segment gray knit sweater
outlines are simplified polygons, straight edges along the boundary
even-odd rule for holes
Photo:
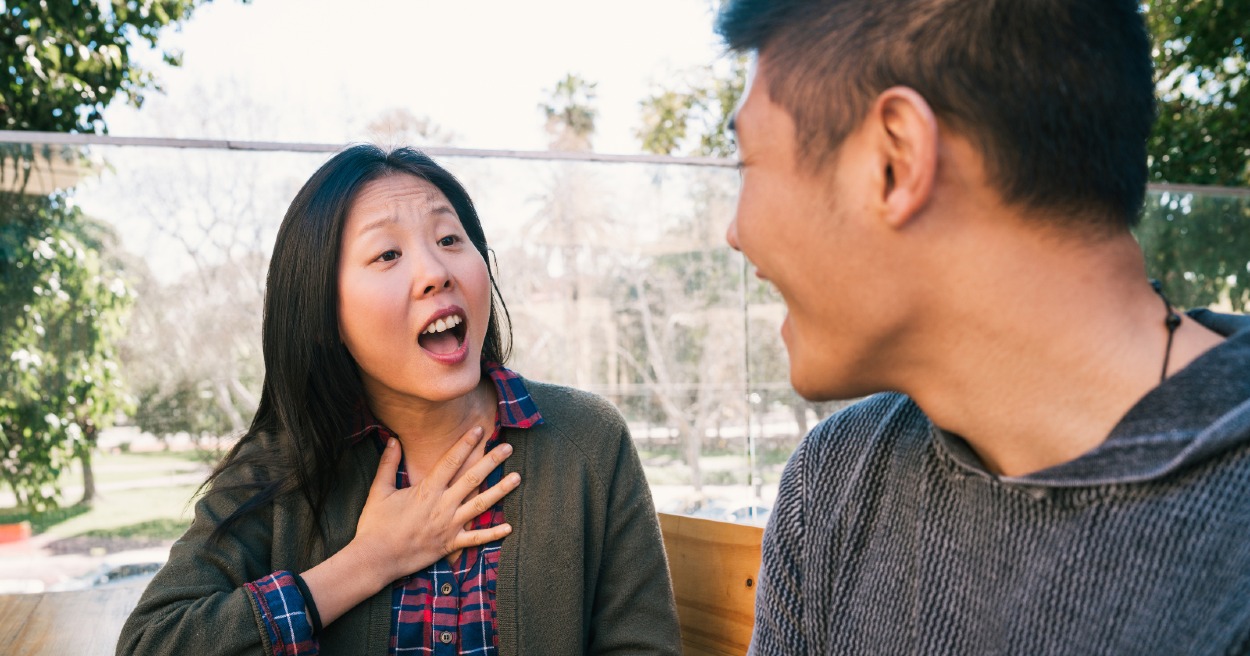
[[[1229,338],[1141,399],[1100,447],[1074,461],[1018,478],[990,474],[963,440],[936,428],[913,402],[898,394],[877,395],[823,421],[805,440],[788,463],[765,539],[752,654],[1250,654],[1250,318],[1196,311],[1191,316]]]

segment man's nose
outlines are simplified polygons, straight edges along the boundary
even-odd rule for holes
[[[736,217],[729,225],[726,235],[726,240],[728,243],[734,250],[741,251],[738,241]]]

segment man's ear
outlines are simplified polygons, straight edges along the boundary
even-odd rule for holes
[[[897,86],[884,90],[876,99],[867,118],[876,124],[880,161],[885,168],[881,173],[881,201],[885,209],[884,218],[895,229],[907,224],[929,201],[936,175],[938,142],[938,125],[932,109],[922,96],[911,88]]]

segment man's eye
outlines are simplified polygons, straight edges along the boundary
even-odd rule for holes
[[[392,261],[398,258],[401,254],[396,250],[391,249],[384,252],[377,259],[386,262]]]
[[[449,235],[440,239],[438,242],[439,245],[445,247],[449,247],[459,243],[460,240],[458,236],[453,235]]]

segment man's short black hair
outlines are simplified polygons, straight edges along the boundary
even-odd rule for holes
[[[975,142],[984,153],[988,176],[1007,202],[1033,208],[1058,210],[1087,225],[1121,228],[1135,224],[1144,198],[1147,169],[1146,144],[1155,116],[1150,40],[1136,0],[727,0],[720,13],[716,29],[733,50],[757,50],[768,62],[770,97],[794,117],[804,160],[822,162],[862,120],[876,95],[895,84],[913,88],[926,99],[939,119]]]

